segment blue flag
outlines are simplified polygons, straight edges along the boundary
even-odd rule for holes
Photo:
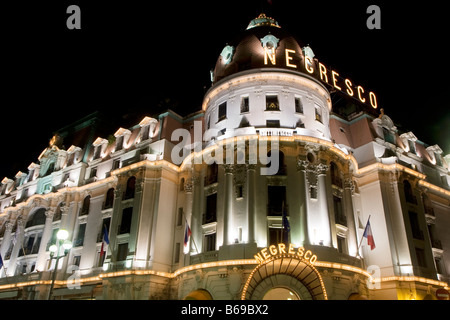
[[[107,244],[109,245],[108,231],[106,227],[106,225],[104,225],[103,232],[103,241]]]
[[[0,271],[3,266],[3,260],[1,254],[0,255]]]
[[[286,245],[289,241],[290,225],[287,215],[286,209],[283,202],[282,224],[283,228],[283,241]]]

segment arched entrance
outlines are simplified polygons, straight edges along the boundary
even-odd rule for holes
[[[327,294],[323,282],[319,272],[309,261],[292,254],[280,254],[269,259],[262,261],[252,272],[248,278],[241,296],[241,300],[260,300],[264,299],[277,300],[281,299],[290,300],[327,300]]]
[[[189,293],[183,300],[213,300],[212,296],[211,295],[207,290],[203,289],[197,289],[199,290],[195,290]]]

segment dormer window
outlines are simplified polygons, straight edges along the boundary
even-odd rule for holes
[[[128,130],[123,128],[119,128],[114,135],[116,137],[116,141],[115,152],[122,150],[125,147],[123,146],[127,147],[125,143],[126,138],[128,138],[131,134],[132,133]]]
[[[406,140],[408,141],[409,151],[411,153],[416,154],[415,142],[411,140]]]
[[[94,141],[93,145],[95,149],[94,150],[94,155],[92,160],[94,160],[98,159],[102,157],[102,153],[105,150],[108,143],[108,141],[99,137]]]
[[[322,112],[320,107],[316,106],[315,109],[315,120],[321,123],[322,123]]]
[[[301,99],[299,97],[295,97],[295,112],[298,113],[304,114],[303,113],[303,105]]]

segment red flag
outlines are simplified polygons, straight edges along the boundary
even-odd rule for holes
[[[366,227],[364,231],[363,237],[367,238],[367,244],[370,246],[371,250],[374,250],[376,246],[375,245],[374,239],[373,237],[372,230],[370,225],[370,221],[368,220]]]

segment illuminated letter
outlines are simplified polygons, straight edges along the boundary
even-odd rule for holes
[[[313,63],[310,57],[306,56],[305,57],[305,68],[307,71],[308,72],[312,74],[314,71],[314,69],[308,65],[310,64],[312,65]]]
[[[298,250],[297,255],[300,259],[302,257],[304,253],[304,249],[303,247],[299,247]]]
[[[326,81],[324,82],[328,83],[327,70],[325,66],[321,63],[319,62],[320,77],[322,81]]]
[[[357,87],[357,88],[359,100],[364,103],[367,100],[364,98],[362,98],[361,93],[364,93],[364,89],[360,86]]]
[[[269,252],[272,254],[270,255],[275,255],[277,254],[277,250],[275,245],[271,245],[270,247],[269,245]]]
[[[258,263],[262,263],[264,260],[261,256],[261,254],[259,253],[256,255],[254,255],[255,261],[256,259]]]
[[[282,253],[286,253],[285,250],[286,246],[284,245],[286,244],[280,243],[278,245],[278,250],[280,254]]]
[[[263,254],[264,259],[269,259],[270,257],[268,253],[267,252],[267,248],[263,248],[265,249],[261,250],[262,256]]]
[[[294,247],[292,243],[291,244],[290,242],[289,247],[288,253],[291,254],[295,254],[294,249]]]
[[[354,93],[351,87],[352,86],[352,82],[348,79],[345,80],[345,82],[347,87],[347,91],[346,89],[348,95],[353,96],[354,94]]]
[[[370,101],[370,105],[371,103],[372,107],[376,109],[377,107],[377,102],[376,95],[372,92],[370,92],[369,95]]]
[[[310,256],[311,254],[312,256],[312,252],[310,250],[306,251],[306,253],[304,254],[304,258],[305,260],[309,260]]]
[[[286,49],[285,49],[286,65],[286,66],[294,68],[297,68],[297,65],[292,64],[291,65],[290,60],[294,59],[290,56],[289,57],[289,53],[294,53],[295,55],[295,51],[294,50]]]
[[[310,260],[310,263],[313,264],[315,264],[313,263],[317,261],[317,256],[315,255],[313,255]]]
[[[340,75],[339,74],[333,70],[332,69],[332,73],[333,85],[334,87],[340,90],[342,90],[342,88],[338,86],[337,87],[337,83],[336,85],[337,81],[336,77]]]
[[[266,66],[268,63],[268,58],[269,58],[272,64],[272,65],[276,65],[276,62],[275,51],[272,47],[272,49],[269,49],[265,47],[264,49],[265,51],[264,62]]]

